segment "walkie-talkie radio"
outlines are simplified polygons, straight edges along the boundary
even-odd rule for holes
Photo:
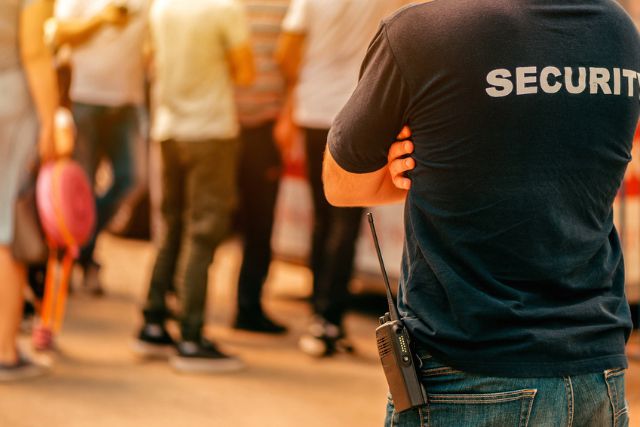
[[[372,212],[367,215],[386,288],[387,300],[390,311],[380,318],[380,325],[376,330],[377,345],[380,358],[393,401],[396,412],[401,412],[427,403],[426,394],[419,379],[415,363],[416,359],[413,355],[409,333],[399,316],[391,291],[376,232]]]

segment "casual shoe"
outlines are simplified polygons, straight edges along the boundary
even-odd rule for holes
[[[90,262],[84,269],[83,285],[85,289],[89,291],[93,295],[99,297],[104,295],[104,289],[101,282],[99,278],[100,265],[94,262]]]
[[[314,357],[326,357],[338,352],[350,353],[354,353],[354,348],[346,337],[343,329],[339,326],[329,322],[323,318],[317,317],[310,325],[307,332],[299,339],[299,348],[305,353]]]
[[[43,376],[47,371],[46,367],[37,364],[24,357],[20,356],[18,361],[14,364],[0,364],[0,383],[4,382],[19,381]]]
[[[241,360],[233,356],[228,355],[218,350],[214,344],[203,339],[199,342],[191,341],[183,341],[177,344],[178,354],[170,358],[170,364],[176,371],[184,373],[219,373],[236,371],[241,369],[245,366]]]
[[[260,333],[273,334],[283,334],[287,332],[287,328],[281,325],[276,323],[267,317],[263,313],[251,314],[247,314],[239,312],[237,316],[234,325],[235,329],[243,330]]]
[[[44,352],[51,351],[55,350],[55,340],[54,335],[52,329],[41,324],[36,324],[32,329],[32,343],[34,350],[40,352]]]
[[[142,357],[153,358],[164,358],[172,356],[176,353],[176,347],[174,341],[164,326],[156,324],[145,324],[139,333],[138,337],[132,344],[132,349],[135,354]]]

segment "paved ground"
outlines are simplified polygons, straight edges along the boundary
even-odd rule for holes
[[[208,334],[223,343],[226,349],[241,356],[249,367],[241,373],[207,377],[175,375],[164,362],[142,362],[131,356],[127,346],[139,321],[137,305],[144,293],[153,255],[150,245],[106,237],[100,243],[99,254],[105,265],[103,273],[109,296],[99,301],[77,291],[71,300],[64,332],[59,341],[60,352],[49,377],[29,382],[0,386],[0,427],[114,427],[151,426],[155,427],[246,426],[276,427],[297,426],[382,426],[386,391],[384,380],[378,364],[372,332],[375,326],[375,317],[355,314],[349,317],[348,324],[358,350],[358,356],[342,356],[326,361],[311,360],[296,350],[296,338],[304,327],[309,311],[302,299],[308,292],[310,276],[305,268],[275,262],[267,285],[268,307],[275,317],[292,328],[292,333],[283,338],[268,338],[252,334],[235,332],[228,328],[233,312],[233,285],[238,269],[238,247],[231,242],[220,252],[211,271],[211,280],[216,284],[209,300],[210,312]],[[628,399],[636,416],[630,425],[637,426],[640,418],[640,364],[636,363],[630,371]]]

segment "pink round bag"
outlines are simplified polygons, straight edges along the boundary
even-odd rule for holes
[[[76,257],[80,248],[87,242],[92,235],[96,219],[95,202],[91,186],[87,177],[82,168],[76,163],[70,160],[61,160],[53,162],[49,162],[42,166],[39,173],[36,188],[36,195],[38,211],[43,228],[51,245],[55,248],[67,248]]]

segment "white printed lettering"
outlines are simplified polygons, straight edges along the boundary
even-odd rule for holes
[[[565,84],[567,91],[571,94],[580,94],[585,91],[586,87],[586,67],[579,67],[578,69],[579,75],[578,80],[578,84],[576,85],[573,84],[573,69],[570,67],[565,67]]]
[[[511,76],[511,72],[506,69],[497,69],[490,72],[487,76],[487,83],[492,86],[486,89],[487,94],[492,97],[503,97],[507,96],[512,93],[513,89],[513,83],[509,79]]]
[[[614,87],[613,91],[615,95],[620,95],[621,93],[621,72],[620,68],[614,68],[613,71],[614,76],[614,80],[613,85]]]
[[[609,85],[610,76],[610,72],[607,68],[590,67],[589,73],[590,75],[590,94],[597,94],[599,87],[603,93],[609,95],[612,93],[611,89]]]
[[[557,68],[552,66],[548,66],[543,69],[540,74],[540,86],[542,90],[546,93],[550,94],[554,94],[560,91],[562,87],[561,83],[556,80],[562,75],[561,71]],[[550,84],[550,76],[554,76],[554,84]]]
[[[627,78],[628,95],[629,97],[633,97],[634,93],[634,87],[637,73],[634,71],[626,69],[623,69],[622,73],[625,78]]]
[[[640,96],[640,72],[623,68],[589,67],[559,67],[549,65],[542,67],[532,66],[518,67],[511,71],[505,68],[492,70],[487,75],[486,79],[489,86],[484,89],[490,97],[505,97],[511,95],[528,95],[542,92],[546,94],[556,94],[560,92],[565,92],[573,95],[584,94],[599,95],[597,94],[624,96],[625,92],[624,86],[625,82],[627,86],[626,92],[629,97]]]
[[[537,67],[517,67],[516,70],[516,78],[517,94],[520,95],[530,94],[534,94],[538,92],[538,87],[529,85],[537,83]]]

